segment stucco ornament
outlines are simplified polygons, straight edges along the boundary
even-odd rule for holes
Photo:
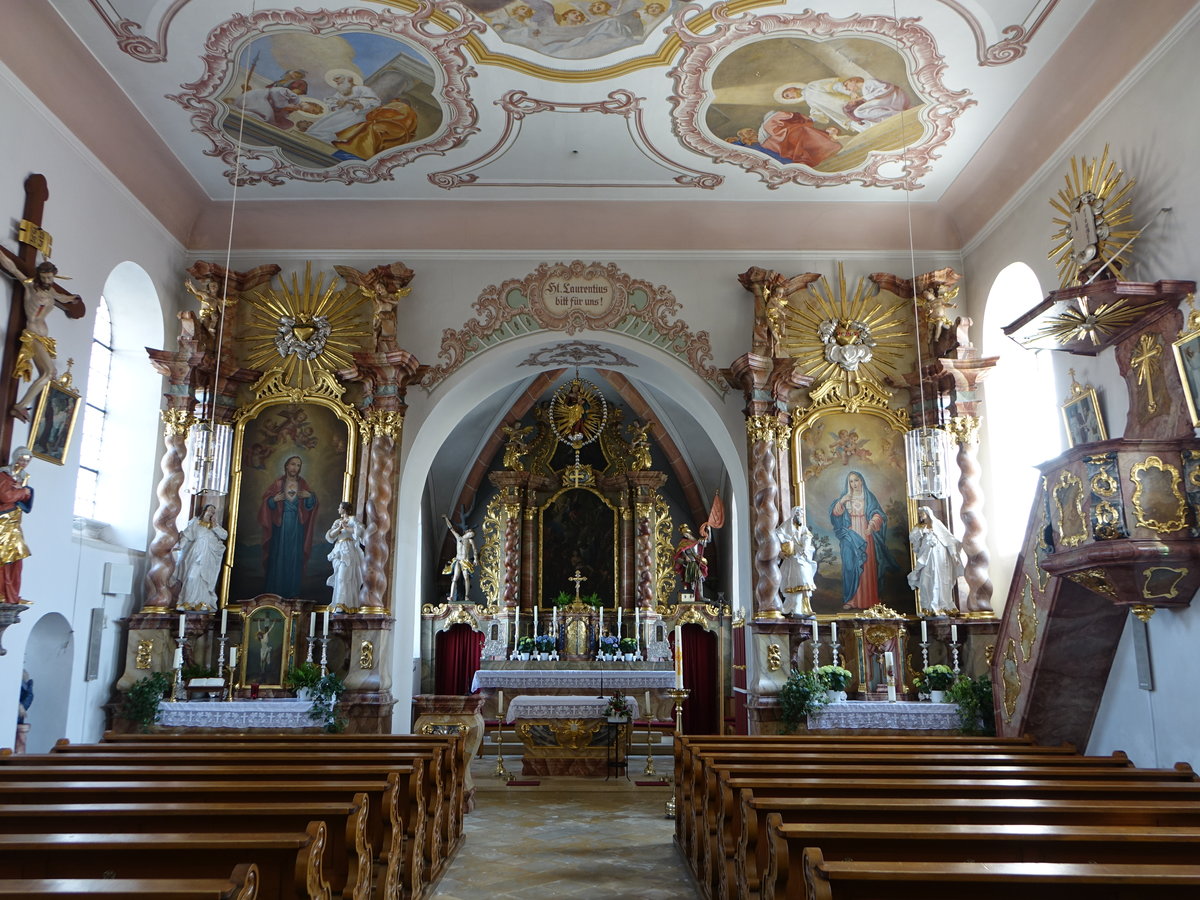
[[[293,355],[302,360],[314,359],[323,351],[332,329],[328,317],[318,315],[307,322],[298,322],[294,316],[280,316],[275,343],[281,358]]]
[[[818,328],[818,338],[824,346],[824,357],[846,371],[856,371],[859,366],[872,360],[876,342],[867,323],[860,320],[834,319],[830,318],[822,322]]]

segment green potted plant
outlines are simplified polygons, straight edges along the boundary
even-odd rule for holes
[[[812,672],[793,669],[778,696],[781,726],[784,733],[791,733],[801,725],[806,723],[807,717],[819,711],[828,702],[827,690],[819,677]]]
[[[596,608],[600,608],[602,605],[602,601],[598,594],[594,593],[592,593],[581,596],[580,600],[584,604]]]
[[[322,725],[327,732],[339,733],[345,730],[347,722],[339,707],[340,697],[345,690],[345,684],[338,676],[331,672],[320,677],[310,690],[312,705],[309,715],[310,719]]]
[[[619,651],[619,639],[613,635],[603,635],[599,641],[599,649],[601,657],[605,659],[610,659]]]
[[[815,673],[827,691],[829,702],[838,702],[846,698],[845,690],[850,684],[853,678],[851,671],[839,665],[826,665],[818,668]]]
[[[285,686],[295,692],[299,699],[311,699],[314,690],[322,678],[321,667],[311,662],[304,662],[289,668],[285,678]]]
[[[632,660],[638,651],[638,641],[634,638],[628,637],[624,637],[619,639],[619,650],[623,654],[627,660]]]
[[[571,605],[574,601],[574,596],[565,591],[561,591],[551,600],[551,605],[555,607],[562,608]]]
[[[137,681],[127,693],[122,707],[122,715],[144,732],[148,731],[150,726],[158,722],[160,715],[160,704],[166,692],[171,686],[171,680],[165,672],[155,672],[150,675]]]
[[[951,686],[955,679],[955,673],[949,666],[938,664],[925,667],[922,672],[922,683],[928,689],[932,702],[939,703],[944,701],[944,692]]]
[[[542,659],[549,659],[551,655],[556,649],[555,640],[552,636],[543,634],[535,637],[534,640],[536,651]]]
[[[990,736],[995,735],[995,713],[992,682],[989,675],[985,673],[974,679],[969,676],[962,676],[949,687],[947,694],[952,702],[957,703],[961,729],[964,734]]]
[[[604,711],[604,714],[609,722],[617,723],[620,722],[628,722],[632,714],[632,712],[627,700],[622,692],[617,690],[609,699]]]
[[[524,660],[528,660],[533,652],[535,652],[536,645],[533,637],[526,636],[518,639],[517,646],[517,651],[519,659]]]

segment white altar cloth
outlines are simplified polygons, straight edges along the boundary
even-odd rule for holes
[[[258,700],[165,702],[160,704],[160,718],[158,724],[167,727],[190,727],[243,729],[252,728],[290,729],[319,727],[319,723],[309,717],[312,701],[293,699]]]
[[[907,701],[848,701],[826,705],[815,715],[807,717],[809,730],[838,729],[940,730],[953,731],[960,727],[956,704]]]
[[[581,696],[548,696],[527,695],[516,697],[512,700],[507,712],[506,721],[510,723],[520,719],[579,718],[603,718],[609,701],[609,697]],[[630,696],[624,697],[630,709],[632,719],[636,719],[640,713],[636,699]]]
[[[480,669],[475,673],[471,687],[472,693],[483,688],[521,691],[555,689],[602,689],[606,692],[619,689],[625,692],[633,690],[663,690],[675,687],[675,674],[673,670],[606,670],[600,669],[568,670]]]

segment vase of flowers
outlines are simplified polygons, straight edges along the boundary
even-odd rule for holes
[[[627,700],[622,692],[618,690],[609,699],[604,711],[604,715],[609,723],[624,723],[629,721],[632,713]]]
[[[523,661],[527,661],[535,650],[535,643],[533,637],[523,637],[518,640],[517,646],[518,658]]]
[[[944,702],[944,692],[951,687],[955,679],[955,674],[949,666],[939,664],[925,667],[922,672],[922,684],[929,692],[931,701],[935,703]]]
[[[839,665],[827,665],[818,668],[815,674],[827,692],[829,702],[840,702],[846,699],[846,689],[851,683],[853,676],[849,670]]]
[[[635,657],[638,648],[636,639],[627,637],[619,639],[619,651],[623,654],[626,661],[632,661]]]
[[[605,635],[600,638],[599,644],[601,657],[606,660],[611,660],[614,654],[618,652],[619,646],[619,641],[617,637],[612,635]]]
[[[548,660],[555,649],[555,639],[549,635],[539,635],[534,638],[535,647],[540,659],[544,660]]]

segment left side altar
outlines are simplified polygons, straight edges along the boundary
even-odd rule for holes
[[[365,271],[339,266],[335,273],[313,273],[310,265],[285,281],[278,265],[262,265],[243,273],[203,260],[189,267],[185,286],[199,307],[179,313],[180,331],[174,348],[148,351],[152,368],[164,378],[163,451],[142,609],[129,617],[125,667],[109,709],[113,728],[135,725],[122,717],[123,699],[136,684],[153,675],[167,683],[166,722],[180,727],[291,728],[332,724],[353,733],[389,733],[394,704],[388,668],[394,619],[388,580],[406,387],[422,373],[417,360],[396,343],[396,309],[415,273],[399,262]],[[317,707],[332,693],[337,713],[311,719],[312,701],[292,699],[292,687],[313,681]]]

